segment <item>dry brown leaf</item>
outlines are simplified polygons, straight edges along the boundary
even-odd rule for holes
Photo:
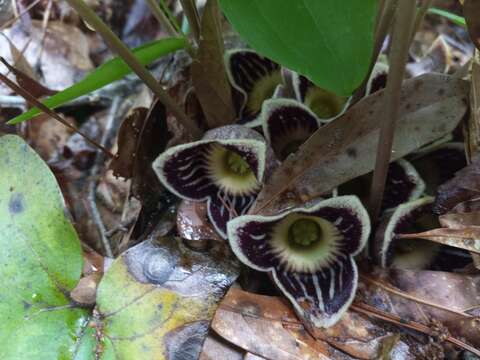
[[[395,314],[408,321],[415,321],[438,329],[440,335],[442,331],[448,330],[451,335],[457,338],[463,338],[472,345],[476,347],[480,346],[480,333],[477,328],[480,324],[479,319],[468,314],[462,315],[456,313],[477,308],[480,303],[480,277],[446,272],[431,271],[391,270],[387,273],[378,273],[384,280],[400,290],[419,299],[453,310],[449,311],[420,303],[416,301],[387,292],[383,288],[363,283],[359,288],[362,298],[373,306],[387,312]],[[441,330],[443,325],[445,329]]]
[[[123,120],[119,130],[117,141],[118,150],[116,156],[111,162],[109,167],[113,172],[114,176],[121,177],[125,179],[130,179],[133,175],[133,164],[135,161],[135,155],[144,122],[148,113],[148,109],[143,107],[139,107],[132,110],[130,114]]]
[[[480,197],[480,159],[477,159],[464,169],[457,172],[454,178],[448,181],[439,187],[437,192],[438,192],[433,209],[436,214],[444,214],[452,210],[456,206],[461,203],[470,200]]]
[[[232,97],[231,87],[226,74],[223,55],[224,51],[223,40],[220,23],[220,14],[218,0],[209,0],[205,7],[202,22],[201,38],[197,55],[191,66],[192,81],[197,95],[205,115],[207,124],[209,128],[214,128],[234,122],[236,117]]]
[[[218,335],[213,332],[208,335],[203,345],[202,351],[199,357],[199,360],[217,360],[221,359],[230,360],[244,360],[244,350],[241,349],[228,342],[223,339]]]
[[[291,198],[299,198],[304,201],[327,193],[342,183],[373,170],[375,161],[375,152],[379,131],[379,126],[382,120],[383,90],[362,100],[341,117],[321,128],[293,155],[284,162],[269,179],[257,199],[257,203],[252,212],[269,214],[271,209]],[[402,87],[399,119],[394,139],[392,154],[392,160],[396,160],[421,147],[451,132],[457,125],[467,110],[468,96],[468,82],[445,75],[429,74],[406,81]]]
[[[217,310],[212,323],[212,329],[226,340],[247,351],[271,360],[312,359],[329,359],[330,351],[329,345],[321,341],[317,341],[306,332],[301,323],[290,308],[279,298],[252,294],[233,287],[225,297]]]

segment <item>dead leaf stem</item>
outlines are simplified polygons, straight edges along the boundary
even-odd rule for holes
[[[147,4],[152,12],[157,21],[162,25],[165,31],[171,36],[180,36],[180,35],[174,27],[169,19],[161,8],[156,0],[146,0]]]
[[[200,23],[200,19],[196,5],[194,0],[180,0],[182,7],[187,18],[194,37],[198,45],[200,39],[200,34],[201,28]]]
[[[77,12],[80,16],[102,36],[108,47],[120,56],[125,62],[143,81],[150,89],[171,112],[184,127],[189,131],[193,138],[197,139],[201,137],[202,132],[191,118],[188,117],[185,113],[168,94],[148,70],[142,65],[131,51],[113,32],[95,13],[83,0],[66,0]]]
[[[408,59],[408,51],[410,46],[411,30],[414,24],[416,4],[416,0],[401,0],[398,5],[393,32],[392,46],[390,56],[390,67],[387,84],[384,97],[384,112],[385,116],[380,129],[380,134],[377,149],[376,161],[371,188],[369,207],[371,218],[375,222],[380,211],[391,154],[396,123],[399,116],[400,98],[400,94],[402,83],[404,76],[406,63]]]

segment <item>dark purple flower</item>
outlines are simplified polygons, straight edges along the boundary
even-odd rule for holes
[[[390,164],[388,171],[382,207],[382,211],[393,209],[402,204],[417,199],[424,193],[425,187],[425,183],[411,163],[403,159],[400,159]]]
[[[402,234],[422,232],[437,227],[437,223],[435,218],[432,213],[432,204],[434,199],[431,197],[425,197],[402,204],[395,209],[388,217],[383,220],[377,231],[373,244],[373,257],[380,266],[407,269],[423,269],[429,265],[438,253],[439,246],[436,244],[427,240],[419,239],[410,239],[398,238],[397,235]]]
[[[280,160],[284,160],[289,154],[293,153],[320,127],[322,123],[312,111],[304,105],[293,99],[272,99],[264,102],[261,115],[263,131],[267,140]]]
[[[276,63],[266,58],[251,50],[241,49],[243,50],[233,50],[226,53],[226,63],[227,73],[232,85],[242,96],[239,106],[240,119],[238,123],[247,125],[251,127],[258,126],[258,116],[260,113],[263,102],[272,97],[278,85],[282,83],[281,67]]]
[[[304,76],[297,74],[293,74],[293,86],[297,100],[303,103],[309,108],[322,120],[332,120],[341,115],[345,112],[350,102],[351,98],[343,97],[321,88],[314,84]]]
[[[358,271],[353,257],[359,253],[366,244],[370,231],[370,223],[368,215],[358,198],[354,196],[343,196],[320,201],[316,205],[305,208],[295,208],[275,216],[267,216],[245,215],[232,220],[227,224],[229,242],[235,254],[245,265],[262,272],[270,272],[277,286],[292,303],[298,314],[316,327],[328,327],[337,322],[353,300],[358,282]]]
[[[262,137],[252,130],[238,125],[234,125],[213,130],[207,133],[203,140],[176,146],[169,149],[160,155],[153,164],[154,169],[162,184],[170,191],[182,199],[194,201],[207,201],[208,216],[217,231],[222,237],[226,238],[226,224],[232,218],[246,213],[253,203],[260,188],[264,176],[267,147]],[[245,131],[255,138],[235,138],[235,134],[245,135]],[[213,138],[222,133],[227,139]]]

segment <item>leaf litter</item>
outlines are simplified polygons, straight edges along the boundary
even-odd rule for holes
[[[438,248],[432,262],[418,269],[384,268],[366,259],[368,248],[357,258],[359,273],[358,291],[352,305],[335,325],[326,329],[313,328],[267,278],[254,270],[244,271],[210,222],[206,203],[178,200],[166,191],[149,165],[166,149],[189,141],[189,136],[159,102],[143,96],[130,77],[125,81],[128,95],[119,88],[98,108],[90,99],[58,110],[92,139],[106,146],[117,157],[99,161],[98,151],[80,137],[43,114],[25,128],[16,129],[53,169],[65,200],[67,217],[78,231],[76,250],[67,254],[76,267],[74,277],[67,272],[68,286],[59,288],[17,274],[6,286],[20,292],[17,280],[34,282],[39,294],[54,292],[53,300],[35,297],[16,304],[17,313],[4,306],[3,319],[13,320],[38,308],[49,310],[20,320],[28,322],[22,346],[4,343],[2,358],[15,358],[22,350],[38,358],[54,358],[71,345],[67,358],[89,359],[114,357],[122,358],[279,359],[368,359],[467,358],[468,351],[478,355],[480,342],[477,329],[480,299],[478,276],[480,189],[478,185],[476,86],[478,82],[478,64],[473,62],[472,76],[451,75],[462,68],[454,59],[457,54],[469,60],[471,43],[463,43],[456,29],[430,17],[413,42],[408,78],[402,86],[399,122],[396,131],[392,160],[410,161],[427,187],[424,193],[435,197],[435,224],[420,217],[414,225],[394,234],[396,242],[425,239]],[[319,197],[327,198],[341,191],[343,184],[368,177],[374,168],[374,151],[382,117],[382,89],[352,105],[341,117],[322,125],[298,150],[279,165],[276,160],[267,164],[274,172],[266,178],[252,214],[273,215],[294,206],[315,205]],[[77,82],[94,64],[102,63],[108,53],[97,37],[70,14],[60,20],[58,3],[53,3],[45,39],[24,32],[29,20],[33,30],[42,33],[39,17],[47,10],[43,1],[23,22],[8,29],[0,53],[14,64],[11,70],[20,86],[39,98]],[[203,16],[203,34],[194,60],[178,53],[151,66],[153,72],[204,130],[232,123],[238,118],[235,89],[229,82],[220,36],[233,36],[226,20],[218,17],[217,1],[209,1]],[[107,18],[112,27],[124,30],[124,39],[135,46],[164,31],[136,1],[131,16]],[[26,198],[17,197],[4,202],[11,213],[33,216],[28,205],[33,193],[38,201],[50,194],[37,195],[40,184],[48,180],[55,191],[57,217],[64,216],[60,191],[47,168],[35,173],[40,183],[24,191]],[[442,148],[438,140],[448,136],[461,151],[466,143],[468,166],[459,160],[455,166],[443,166],[441,156],[432,157],[429,148]],[[11,269],[31,267],[29,256],[1,235]],[[67,258],[48,256],[42,251],[42,266],[34,265],[38,275],[56,268]],[[4,166],[2,173],[28,178],[30,160]],[[77,319],[74,341],[65,337],[37,338],[36,323],[44,333],[61,333]],[[11,109],[0,96],[0,118],[10,119],[15,108],[26,109],[24,100]],[[119,96],[124,107],[115,114],[118,125],[109,130],[110,106]],[[101,235],[110,241],[116,259],[102,256]],[[278,89],[275,96],[296,101],[294,92]],[[3,136],[0,140],[28,149],[19,139]],[[15,235],[38,243],[38,232],[21,236],[21,231]],[[69,76],[55,80],[56,65]],[[46,214],[27,222],[40,227]],[[415,250],[408,247],[394,248],[394,255]],[[361,181],[352,190],[361,196]],[[393,209],[385,211],[382,221],[388,220]],[[49,236],[47,241],[58,244],[58,236]],[[109,10],[107,4],[96,5],[99,11]],[[18,156],[35,157],[30,149]],[[87,189],[93,189],[95,198],[86,196]],[[30,347],[34,338],[43,346]],[[235,34],[233,44],[243,43]],[[31,54],[43,53],[39,61]],[[64,348],[54,348],[57,340]]]

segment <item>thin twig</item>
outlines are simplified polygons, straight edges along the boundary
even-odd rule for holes
[[[160,100],[172,113],[183,126],[189,131],[193,138],[198,138],[202,135],[201,131],[194,121],[186,115],[184,111],[180,108],[146,68],[142,65],[131,51],[93,11],[81,0],[66,0],[87,23],[101,35],[109,48],[118,54],[128,65],[144,82]]]
[[[442,310],[453,313],[460,316],[468,318],[473,318],[474,316],[465,313],[461,311],[456,310],[434,303],[418,298],[393,287],[389,285],[371,278],[365,275],[360,275],[361,279],[378,287],[386,291],[409,300]]]
[[[403,0],[399,2],[393,33],[390,70],[388,76],[387,86],[384,95],[384,108],[380,133],[377,150],[376,161],[370,193],[370,198],[369,209],[372,220],[376,221],[380,210],[384,192],[387,173],[391,156],[395,126],[399,116],[400,96],[400,92],[404,76],[406,63],[408,58],[408,51],[410,46],[411,30],[414,23],[416,4],[416,0]]]
[[[164,0],[159,0],[159,5],[162,10],[170,21],[173,26],[176,30],[177,33],[185,35],[182,31],[180,26],[177,21],[175,17],[172,13],[170,9]]]
[[[425,334],[433,337],[437,334],[435,332],[432,328],[420,323],[413,321],[409,321],[404,319],[397,315],[385,312],[369,305],[362,303],[356,303],[352,304],[350,308],[355,311],[366,315],[372,317],[386,321],[395,324],[399,326],[408,328]],[[446,335],[445,340],[478,356],[480,356],[480,350],[479,350],[464,342],[458,339],[451,336],[452,335]]]
[[[171,36],[179,36],[179,34],[172,24],[170,20],[166,15],[162,9],[160,7],[157,1],[158,0],[146,0],[147,3],[150,9],[157,20],[164,28],[167,33]]]
[[[198,44],[200,40],[200,19],[197,8],[195,2],[195,0],[180,0],[182,7],[191,27],[192,33],[197,43]]]
[[[5,76],[0,73],[0,80],[4,82],[8,87],[21,96],[32,106],[36,106],[43,112],[47,114],[57,120],[64,125],[80,135],[87,141],[94,146],[102,151],[106,155],[111,158],[115,157],[111,152],[90,138],[77,128],[69,123],[61,116],[54,111],[50,109],[43,104],[39,101],[31,94],[26,90],[22,88]],[[0,56],[0,61],[8,67],[12,67]]]
[[[385,40],[391,26],[392,22],[397,6],[398,0],[385,0],[382,7],[379,9],[379,13],[376,26],[375,35],[375,39],[373,53],[369,69],[365,78],[362,84],[355,92],[353,99],[354,103],[360,100],[364,96],[367,85],[372,72],[381,51],[385,42]]]
[[[98,152],[90,174],[91,180],[88,185],[87,194],[87,198],[92,218],[92,219],[97,227],[106,256],[113,258],[113,254],[110,242],[107,235],[107,231],[96,203],[96,191],[98,183],[98,176],[102,167],[105,162],[105,158]],[[119,117],[118,115],[122,97],[118,96],[113,101],[108,116],[104,131],[100,142],[102,146],[108,146],[108,142],[111,137],[112,132],[117,128],[116,123]]]
[[[0,27],[0,30],[3,30],[8,28],[17,21],[25,14],[27,13],[34,7],[38,4],[39,4],[41,0],[36,0],[30,4],[20,13],[16,16],[10,20],[8,21]]]
[[[413,29],[411,37],[410,42],[412,42],[418,30],[419,30],[425,16],[425,15],[430,7],[431,7],[433,0],[423,0],[422,4],[418,11],[417,12]]]

